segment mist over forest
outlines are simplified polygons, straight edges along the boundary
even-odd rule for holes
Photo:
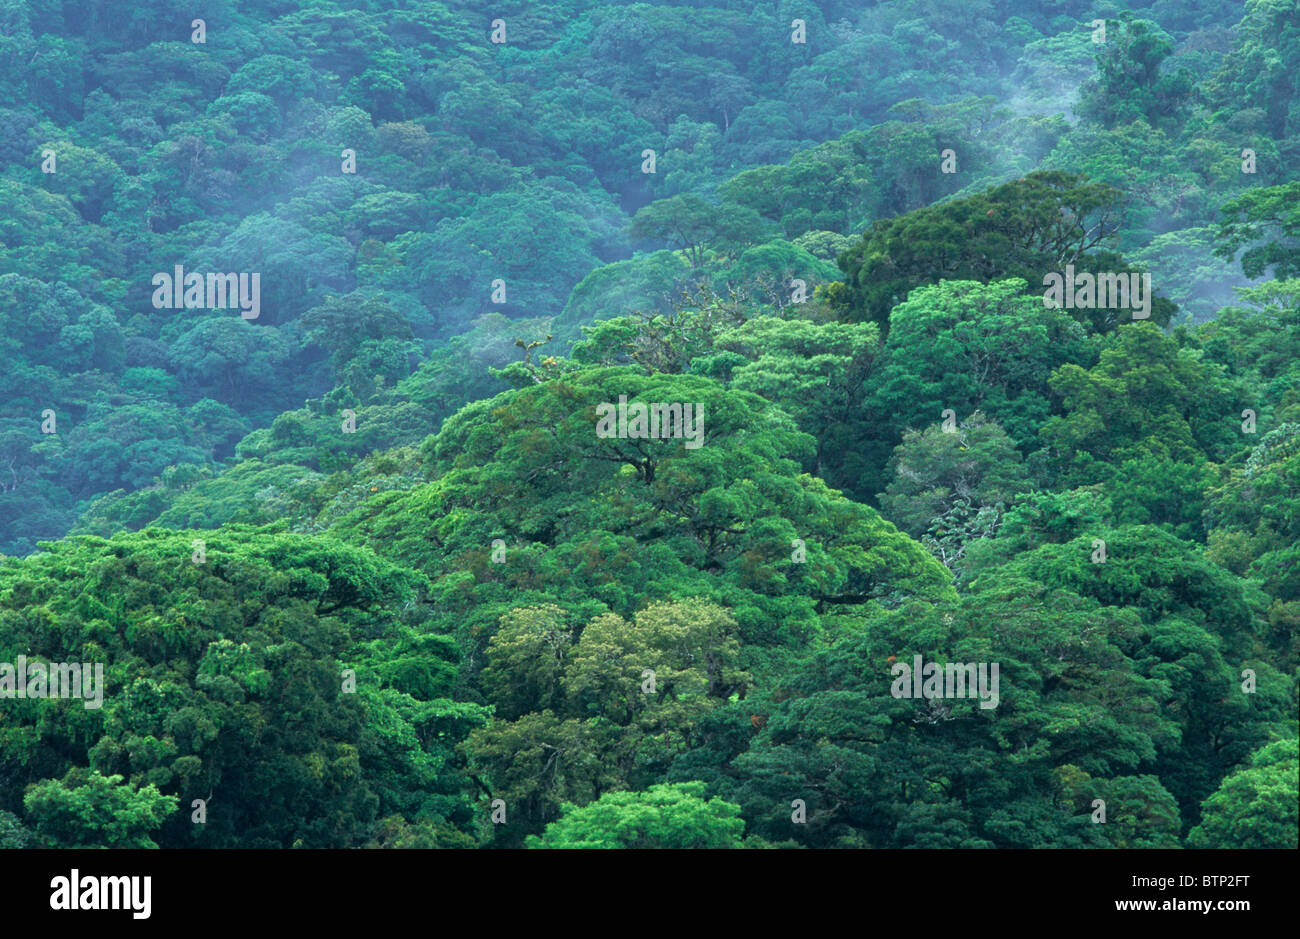
[[[542,0],[133,0],[0,0],[0,848],[1296,848],[1300,710],[1300,0]]]

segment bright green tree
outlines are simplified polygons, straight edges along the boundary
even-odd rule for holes
[[[527,846],[531,848],[609,849],[617,848],[714,849],[740,847],[745,824],[739,816],[739,807],[716,797],[705,800],[706,788],[702,783],[658,784],[643,792],[613,792],[586,806],[565,805],[561,818],[547,826],[543,836],[529,836]]]

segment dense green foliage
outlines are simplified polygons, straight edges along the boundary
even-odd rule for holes
[[[500,1],[489,16],[472,0],[285,0],[203,4],[0,0],[0,847],[1296,847],[1300,669],[1300,181],[1300,0],[1092,3],[1077,0]],[[185,271],[260,273],[260,310],[154,305],[154,275]],[[4,696],[4,666],[19,660],[103,665],[103,703]],[[998,664],[998,699],[899,697],[893,672],[915,660]],[[1068,268],[1080,275],[1151,277],[1149,317],[1129,305],[1046,303],[1047,278]],[[699,433],[656,438],[600,433],[605,409],[621,401],[694,407]]]

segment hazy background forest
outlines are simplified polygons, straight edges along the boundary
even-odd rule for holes
[[[103,663],[103,704],[7,695],[0,670],[0,847],[1297,847],[1300,571],[1300,0],[706,0],[694,2],[0,0],[0,661]],[[914,660],[999,663],[999,704],[895,697],[892,666]],[[597,407],[621,399],[702,405],[705,444],[597,437]],[[1150,274],[1151,311],[1045,304],[1044,277],[1068,264],[1080,273]],[[260,311],[157,302],[157,274],[259,273]]]

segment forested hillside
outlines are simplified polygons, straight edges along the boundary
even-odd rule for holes
[[[702,0],[695,2],[334,0],[0,0],[0,847],[197,847],[1296,848],[1300,728],[1300,0]],[[101,703],[33,688],[30,663],[102,665]],[[943,685],[944,663],[970,663],[968,695]]]

